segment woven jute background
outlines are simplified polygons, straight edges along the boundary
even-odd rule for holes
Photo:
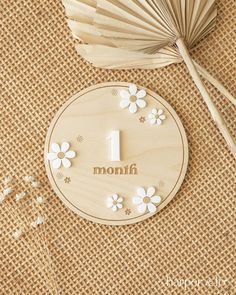
[[[16,178],[15,191],[29,189],[22,181],[22,177],[27,174],[37,176],[42,184],[41,188],[32,190],[32,196],[24,200],[16,207],[13,194],[0,207],[0,295],[19,294],[41,295],[48,294],[79,294],[83,295],[128,294],[236,294],[234,287],[235,272],[234,257],[235,194],[236,189],[235,162],[218,130],[214,124],[204,103],[189,75],[184,64],[173,65],[164,69],[148,71],[139,70],[115,71],[95,69],[76,54],[72,37],[66,23],[63,7],[59,0],[2,0],[0,6],[0,71],[1,99],[0,143],[1,151],[0,171],[1,179],[8,175],[12,175]],[[172,202],[156,216],[136,225],[120,227],[103,226],[86,221],[67,209],[53,192],[46,177],[43,159],[43,149],[47,129],[56,111],[71,95],[88,86],[105,81],[121,81],[134,82],[151,89],[164,97],[175,109],[181,118],[186,129],[190,147],[190,160],[187,176],[179,192]],[[236,48],[235,30],[236,26],[236,0],[222,0],[217,2],[219,13],[215,31],[200,43],[191,53],[196,60],[214,75],[229,89],[232,94],[236,96],[235,70]],[[236,137],[236,109],[217,92],[210,84],[206,83],[212,97],[223,114],[232,133]],[[33,230],[27,229],[27,225],[37,214],[31,200],[38,194],[44,195],[47,200],[41,210],[47,221],[43,227]],[[12,233],[20,224],[26,228],[26,234],[18,241],[13,240]],[[192,280],[192,285],[185,286],[181,280]]]

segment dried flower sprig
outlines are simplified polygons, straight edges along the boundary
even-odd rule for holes
[[[4,178],[3,183],[3,190],[0,194],[0,203],[2,203],[6,198],[9,195],[14,191],[12,187],[13,178],[10,176]],[[40,182],[34,177],[30,175],[28,175],[23,177],[24,182],[31,185],[32,188],[39,188],[40,186]],[[27,226],[34,228],[45,223],[45,219],[42,215],[41,217],[41,212],[36,212],[36,214],[39,214],[37,218]],[[21,224],[13,233],[12,235],[14,239],[18,239],[22,236],[25,231],[24,226]],[[20,191],[15,194],[15,199],[16,203],[18,203],[23,199],[30,195],[29,194],[29,193],[25,191]],[[37,196],[35,200],[36,204],[40,205],[44,203],[45,199],[43,196]]]
[[[15,240],[17,240],[21,237],[23,233],[23,229],[22,228],[18,228],[12,235]]]
[[[5,197],[3,193],[1,191],[0,196],[0,203],[2,203],[5,199]]]
[[[32,222],[31,222],[30,226],[35,228],[40,225],[44,224],[44,222],[45,220],[43,216],[39,216]]]
[[[41,204],[45,203],[45,197],[41,195],[36,196],[36,198],[30,200],[31,190],[34,196],[38,190],[33,189],[40,187],[40,182],[32,176],[25,176],[23,179],[25,183],[30,185],[31,189],[25,191],[25,189],[18,191],[14,196],[15,202],[5,203],[6,208],[12,215],[17,226],[11,235],[14,240],[20,240],[24,235],[25,237],[28,230],[36,231],[38,227],[43,229],[38,230],[36,235],[34,235],[37,240],[38,244],[32,243],[29,248],[33,252],[38,251],[38,246],[41,246],[43,251],[47,252],[46,253],[44,261],[42,261],[35,255],[34,257],[41,268],[45,270],[45,262],[48,267],[50,284],[55,291],[54,294],[59,294],[57,284],[55,280],[55,275],[52,266],[52,262],[50,252],[47,243],[45,232],[45,227],[41,225],[45,224],[45,218],[41,208]],[[34,210],[36,217],[32,223],[26,216],[22,220],[22,215],[19,209],[19,206],[26,206],[30,202],[19,202],[26,197],[30,201],[32,206],[26,207]],[[12,182],[12,177],[8,177],[3,180],[3,188],[1,193],[0,191],[0,203],[5,200],[6,196],[10,195],[13,191]],[[27,239],[22,239],[22,243],[27,243]],[[25,223],[25,219],[27,220]]]
[[[45,198],[42,196],[38,196],[36,199],[36,203],[39,204],[43,204],[45,202]]]
[[[40,186],[40,182],[33,177],[34,176],[28,175],[26,176],[24,176],[23,179],[26,183],[30,183],[31,184],[33,188],[39,188]]]
[[[8,187],[4,189],[2,190],[4,191],[0,192],[0,203],[2,203],[8,195],[10,195],[13,191],[14,190],[10,187]]]
[[[6,186],[10,183],[11,183],[13,179],[11,178],[13,177],[10,176],[6,177],[3,181],[4,185]]]
[[[34,181],[34,177],[32,176],[27,176],[29,175],[25,176],[24,175],[23,179],[26,183],[30,183]]]
[[[35,181],[31,182],[31,184],[33,188],[39,188],[40,186],[40,182],[38,181]]]
[[[28,195],[27,192],[23,192],[16,194],[15,198],[16,200],[16,202],[18,202],[22,199],[26,197]]]

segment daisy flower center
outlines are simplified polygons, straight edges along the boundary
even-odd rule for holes
[[[135,95],[131,95],[130,98],[131,103],[132,102],[136,102],[137,98]]]
[[[113,201],[113,204],[114,206],[117,205],[117,201]]]
[[[143,198],[143,203],[147,204],[150,203],[150,197],[147,197],[147,196]]]
[[[63,152],[59,152],[57,155],[57,156],[59,159],[63,159],[65,156],[65,155]]]

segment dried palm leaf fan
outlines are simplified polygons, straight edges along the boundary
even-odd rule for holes
[[[160,68],[169,65],[173,63],[179,63],[183,61],[179,53],[176,49],[171,47],[167,47],[160,49],[157,53],[153,54],[147,54],[140,52],[130,51],[118,48],[96,44],[97,45],[76,44],[76,48],[79,54],[94,65],[96,67],[104,68],[109,69],[130,69],[134,68],[143,69],[151,69]],[[236,106],[236,100],[226,88],[204,68],[197,63],[194,59],[193,61],[200,75],[203,77],[214,86],[233,104]]]
[[[159,50],[153,54],[147,54],[143,52],[133,51],[117,48],[111,41],[101,36],[93,21],[94,15],[96,12],[96,0],[85,1],[81,0],[63,0],[68,18],[68,23],[75,38],[84,43],[77,43],[76,46],[78,53],[90,62],[96,67],[111,69],[129,69],[133,68],[146,69],[151,69],[163,67],[173,63],[178,63],[182,62],[182,58],[176,48],[168,46]],[[200,74],[213,85],[228,99],[236,106],[236,100],[223,85],[202,67],[194,61],[195,66]]]
[[[235,103],[234,98],[213,78],[203,69],[192,60],[187,49],[192,47],[204,37],[213,29],[217,13],[214,0],[127,0],[63,0],[69,20],[69,24],[74,36],[89,45],[77,45],[77,49],[80,54],[98,66],[110,68],[156,68],[161,67],[184,60],[193,79],[208,107],[214,120],[229,146],[236,159],[236,145],[226,126],[224,121],[216,107],[212,101],[200,77],[199,72],[225,94],[231,101]],[[112,66],[115,58],[116,66]],[[177,52],[174,46],[178,48]]]

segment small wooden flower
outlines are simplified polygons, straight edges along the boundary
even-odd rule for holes
[[[71,162],[69,159],[75,158],[76,154],[74,151],[70,150],[69,151],[70,145],[68,142],[63,142],[61,146],[61,147],[56,143],[52,143],[51,148],[53,152],[48,153],[47,155],[47,159],[51,161],[52,161],[52,165],[54,169],[57,169],[61,167],[62,164],[65,168],[69,168],[71,166]]]
[[[140,123],[144,123],[146,120],[146,118],[142,116],[139,118]]]
[[[146,95],[146,91],[144,90],[143,89],[138,91],[137,87],[135,84],[131,84],[129,87],[128,91],[123,89],[123,90],[120,91],[120,96],[124,99],[120,102],[120,106],[121,108],[125,108],[129,107],[130,114],[131,113],[136,113],[138,109],[139,108],[137,107],[142,108],[146,107],[147,104],[145,100],[143,99]]]
[[[136,205],[138,205],[137,208],[139,212],[140,213],[144,213],[147,211],[149,211],[151,213],[155,213],[157,209],[156,206],[161,202],[161,198],[160,196],[156,196],[155,193],[156,189],[153,187],[149,187],[146,192],[144,188],[141,187],[137,189],[137,196],[133,198],[133,203]]]
[[[123,207],[123,198],[118,196],[119,195],[115,194],[112,196],[108,197],[107,202],[107,207],[113,209],[111,210],[115,212]]]
[[[130,215],[131,213],[131,209],[127,208],[125,211],[126,216],[127,215]]]

